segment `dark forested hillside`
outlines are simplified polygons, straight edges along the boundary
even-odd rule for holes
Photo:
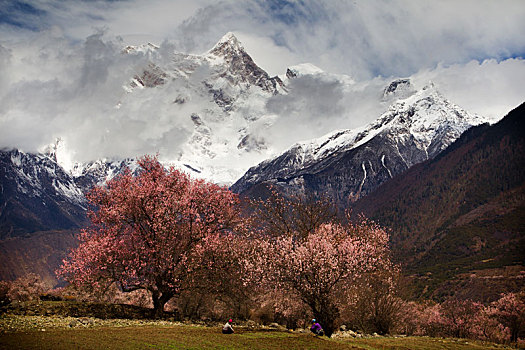
[[[354,214],[363,213],[381,224],[392,228],[391,239],[396,258],[405,265],[405,271],[413,275],[417,292],[438,298],[443,298],[452,293],[462,293],[466,297],[489,299],[499,292],[524,287],[524,269],[512,269],[513,273],[497,286],[493,285],[485,291],[477,287],[469,291],[465,290],[466,286],[479,285],[471,280],[484,275],[487,287],[512,266],[525,266],[525,104],[522,104],[494,126],[484,125],[472,128],[446,150],[434,159],[417,165],[383,185],[366,197],[362,198],[352,206]],[[493,274],[489,276],[480,272],[492,269]],[[451,279],[455,282],[442,283]]]
[[[54,286],[59,282],[55,274],[55,270],[60,266],[70,249],[78,244],[77,237],[78,230],[53,230],[49,231],[34,232],[22,237],[16,237],[0,240],[0,280],[13,280],[31,273],[35,273],[41,277],[49,286]]]

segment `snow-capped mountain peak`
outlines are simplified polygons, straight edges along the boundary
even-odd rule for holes
[[[236,36],[232,32],[228,32],[216,43],[214,47],[207,52],[207,55],[213,55],[222,57],[235,56],[246,52],[243,46]]]
[[[214,182],[230,184],[244,173],[248,167],[272,155],[262,139],[251,134],[251,124],[264,117],[266,100],[277,94],[285,93],[283,82],[277,77],[271,77],[256,64],[233,33],[227,33],[208,51],[201,55],[173,52],[171,57],[157,57],[157,54],[166,54],[166,50],[156,50],[147,46],[127,49],[128,54],[141,54],[144,50],[154,53],[146,56],[149,61],[131,80],[124,88],[128,92],[118,104],[119,110],[126,110],[126,105],[136,105],[145,99],[143,106],[152,105],[143,113],[150,114],[149,109],[155,110],[161,107],[165,115],[173,115],[173,123],[168,123],[168,118],[162,118],[163,128],[167,130],[179,127],[176,123],[182,124],[187,133],[186,140],[181,144],[174,140],[176,147],[159,149],[160,158],[164,163],[176,165],[198,177],[203,177]],[[89,165],[79,165],[74,170],[81,175],[88,169]]]
[[[457,138],[467,129],[472,126],[481,124],[488,121],[488,120],[478,115],[469,113],[460,107],[452,103],[441,94],[432,82],[431,82],[414,94],[391,105],[388,111],[379,118],[377,122],[373,123],[372,129],[376,128],[380,129],[386,126],[395,132],[399,135],[409,135],[417,141],[421,149],[428,153],[431,146],[438,137],[441,141],[445,137],[450,139],[441,145],[437,152],[441,151]]]
[[[237,89],[236,93],[247,90],[252,86],[259,86],[263,91],[275,94],[284,91],[281,79],[277,77],[270,77],[267,72],[259,67],[245,50],[241,43],[233,33],[229,32],[220,39],[216,45],[203,56],[205,60],[215,67],[216,71],[212,77],[214,82],[207,82],[216,90],[218,87],[224,91]],[[240,90],[234,87],[240,87]]]
[[[55,142],[46,146],[41,149],[41,152],[59,165],[67,172],[72,173],[75,166],[75,162],[74,162],[68,149],[65,140],[59,137],[55,141]]]
[[[393,81],[386,87],[383,92],[383,96],[382,100],[385,101],[392,99],[390,98],[395,98],[399,99],[406,98],[414,94],[416,91],[413,86],[411,81],[407,78],[401,78]]]
[[[444,98],[432,82],[407,98],[398,100],[390,106],[388,110],[372,123],[358,129],[336,131],[310,142],[310,146],[304,148],[315,150],[314,154],[321,156],[343,147],[349,149],[357,147],[367,142],[376,135],[390,131],[396,132],[398,136],[405,134],[409,134],[421,141],[422,147],[428,146],[443,127],[454,127],[457,132],[456,137],[471,126],[487,122],[483,117],[468,112]]]
[[[265,161],[257,166],[250,169],[232,188],[239,192],[247,190],[250,186],[267,181],[284,181],[292,187],[296,186],[303,187],[306,175],[311,182],[318,174],[333,173],[332,168],[345,167],[343,163],[336,165],[344,158],[352,169],[344,168],[347,173],[339,176],[351,176],[348,181],[356,183],[354,187],[349,183],[344,191],[354,199],[369,191],[379,183],[377,178],[372,179],[380,174],[381,182],[417,163],[432,158],[447,147],[465,131],[472,126],[487,122],[483,117],[471,114],[444,98],[433,84],[429,84],[406,98],[398,100],[391,105],[386,112],[373,122],[360,128],[335,131],[313,140],[297,143],[277,157]],[[361,173],[362,179],[357,181],[355,172]],[[383,167],[384,173],[380,171]]]
[[[310,63],[304,63],[292,66],[291,66],[287,68],[286,77],[289,79],[294,78],[299,76],[310,75],[316,75],[325,73],[322,69]]]

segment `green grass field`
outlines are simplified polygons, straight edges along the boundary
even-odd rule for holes
[[[506,347],[500,345],[488,344],[466,340],[419,337],[405,337],[347,338],[337,338],[315,337],[311,334],[272,330],[250,330],[237,326],[237,333],[232,335],[223,335],[220,331],[220,327],[209,327],[164,323],[159,324],[151,323],[124,324],[118,323],[97,324],[87,327],[75,327],[53,326],[49,322],[47,328],[41,328],[48,320],[44,318],[18,318],[16,319],[0,318],[0,349],[120,349],[241,349],[408,349],[457,349],[461,350],[476,349],[501,349]],[[32,326],[18,329],[5,326],[21,320]]]

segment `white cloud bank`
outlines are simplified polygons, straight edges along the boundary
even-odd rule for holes
[[[474,59],[481,61],[487,58],[503,59],[525,54],[525,20],[525,8],[522,1],[514,0],[492,1],[488,0],[436,1],[401,0],[397,1],[378,0],[364,1],[270,1],[247,0],[243,1],[223,1],[203,8],[178,28],[176,38],[181,48],[197,51],[205,49],[227,31],[234,31],[248,34],[256,43],[256,37],[271,38],[276,46],[287,50],[290,55],[303,62],[310,62],[327,71],[351,75],[358,79],[369,79],[378,75],[389,76],[408,76],[424,67],[433,67],[440,63],[451,64],[468,62]],[[275,56],[259,56],[260,65],[270,70],[276,67]]]
[[[87,2],[39,0],[32,5],[40,11],[35,16],[12,13],[11,21],[5,20],[7,4],[0,3],[0,55],[0,147],[18,147],[32,152],[60,137],[67,139],[76,160],[84,161],[100,157],[133,156],[160,151],[176,154],[193,129],[186,111],[173,109],[171,101],[159,101],[154,89],[141,91],[140,104],[129,100],[119,110],[116,103],[127,98],[122,86],[146,64],[147,57],[139,55],[121,55],[124,44],[156,40],[166,52],[173,50],[201,53],[210,48],[225,32],[235,31],[257,63],[273,74],[283,74],[287,66],[309,61],[328,72],[348,74],[357,80],[351,95],[340,82],[305,78],[293,82],[289,96],[273,98],[266,107],[268,113],[282,117],[272,136],[280,148],[296,141],[319,136],[334,129],[358,127],[375,119],[385,106],[374,104],[382,87],[395,77],[410,77],[419,88],[430,80],[452,101],[470,111],[496,118],[523,102],[525,95],[525,35],[525,8],[522,1],[338,1],[183,1],[139,0],[110,2],[102,1]],[[93,28],[105,28],[105,35]]]

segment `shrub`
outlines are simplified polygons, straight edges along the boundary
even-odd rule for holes
[[[397,291],[396,280],[397,272],[394,268],[393,270],[381,270],[370,274],[354,287],[355,292],[347,308],[342,312],[344,323],[350,324],[355,328],[360,329],[368,333],[388,334],[394,329],[402,313],[406,311],[401,308],[405,305],[400,298],[396,296]]]
[[[0,281],[0,307],[2,307],[8,305],[11,301],[8,294],[11,286],[11,283],[7,281]]]
[[[34,273],[30,273],[26,275],[19,278],[11,283],[8,293],[8,298],[12,301],[25,301],[38,300],[43,293],[49,289],[42,281],[40,277]]]

